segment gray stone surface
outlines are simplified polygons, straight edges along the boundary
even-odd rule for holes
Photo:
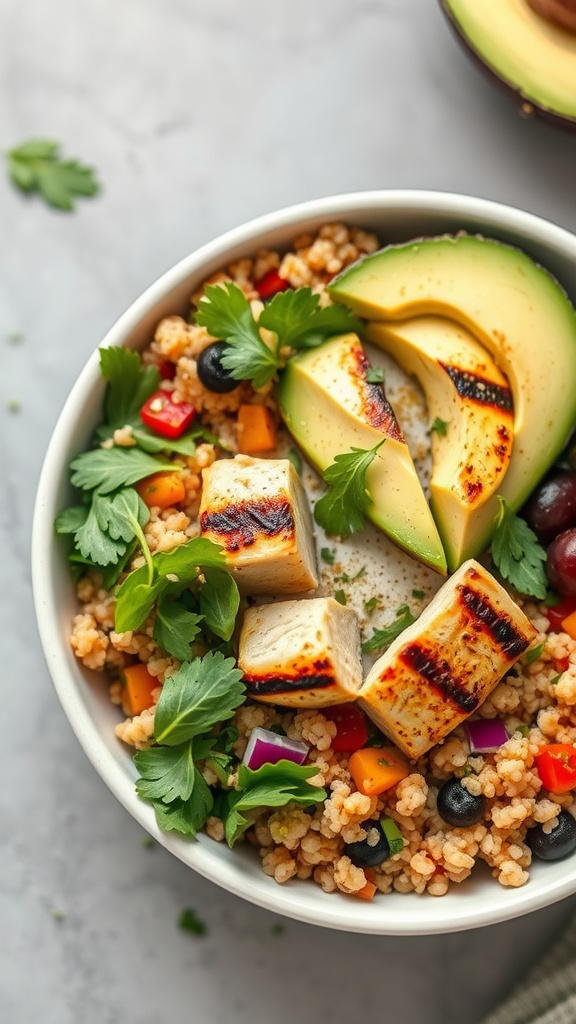
[[[11,1024],[153,1024],[162,1019],[254,1024],[383,1019],[411,1024],[476,1024],[546,946],[576,906],[574,898],[521,920],[466,934],[415,939],[375,938],[334,933],[287,921],[275,935],[276,918],[229,895],[194,874],[160,848],[144,849],[140,829],[109,793],[82,753],[53,693],[36,634],[30,589],[29,538],[35,487],[47,441],[63,401],[83,364],[107,328],[148,283],[180,257],[224,229],[279,206],[324,194],[378,187],[421,187],[458,191],[508,202],[576,230],[574,179],[576,139],[521,119],[462,56],[432,0],[245,0],[0,0],[0,147],[38,133],[62,139],[68,152],[96,165],[105,189],[101,197],[64,216],[16,193],[0,172],[0,475],[2,692],[0,1018]],[[178,914],[189,905],[209,924],[209,935],[198,939],[177,929]],[[14,330],[24,334],[20,345],[6,340]]]

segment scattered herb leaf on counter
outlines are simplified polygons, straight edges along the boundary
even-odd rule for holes
[[[327,491],[316,503],[314,510],[315,521],[323,528],[328,535],[344,537],[363,529],[366,522],[365,512],[369,501],[369,495],[366,488],[366,472],[385,440],[381,440],[371,449],[367,450],[352,448],[350,452],[337,455],[334,461],[323,474],[323,479],[329,486]]]
[[[207,933],[207,926],[197,915],[194,910],[186,907],[181,913],[178,919],[178,927],[195,935],[202,936]]]
[[[443,421],[440,417],[436,417],[430,427],[430,431],[435,433],[439,436],[444,437],[447,435],[449,424],[450,426],[450,421]]]
[[[208,285],[195,313],[195,322],[208,330],[212,337],[226,342],[227,347],[221,354],[221,363],[236,380],[251,380],[255,388],[261,388],[275,377],[281,366],[280,350],[285,347],[296,349],[315,347],[331,335],[362,331],[362,322],[343,305],[339,304],[319,308],[320,297],[307,287],[286,290],[276,294],[262,312],[257,323],[249,302],[240,288],[231,281],[223,285]],[[277,336],[274,348],[267,345],[260,336],[260,327],[272,332]]]
[[[362,649],[364,653],[372,653],[380,648],[389,646],[407,627],[415,622],[416,618],[411,612],[407,604],[403,604],[397,610],[397,618],[387,626],[382,629],[375,629],[371,638],[363,642]]]
[[[228,844],[231,848],[249,825],[249,820],[240,812],[261,806],[278,807],[291,802],[307,805],[324,801],[326,797],[326,791],[306,781],[317,774],[317,765],[299,765],[287,760],[282,760],[274,764],[267,763],[254,771],[241,764],[238,772],[238,789],[229,793],[227,798],[228,808],[225,823],[225,833]]]
[[[93,169],[81,164],[77,160],[63,159],[60,154],[60,142],[53,140],[34,137],[7,151],[8,172],[13,184],[25,193],[38,192],[48,205],[63,211],[73,211],[76,197],[93,197],[101,190]]]
[[[496,525],[491,544],[492,559],[501,576],[522,594],[543,600],[546,596],[548,587],[544,566],[546,559],[546,551],[539,543],[535,533],[531,530],[526,521],[512,512],[503,498],[499,496],[500,508],[496,521]]]

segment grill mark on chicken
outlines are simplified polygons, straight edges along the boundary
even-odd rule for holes
[[[319,674],[303,675],[294,678],[264,677],[252,677],[248,675],[244,675],[244,681],[252,695],[262,695],[312,689],[322,689],[334,685],[334,677],[330,675]]]
[[[440,363],[440,364],[452,381],[458,394],[464,399],[495,407],[504,412],[512,414],[513,410],[512,394],[510,388],[496,383],[473,373],[448,364]]]
[[[399,654],[399,659],[411,669],[419,674],[431,686],[440,691],[444,698],[449,699],[462,713],[469,714],[475,710],[479,703],[477,692],[469,692],[461,681],[452,675],[450,665],[443,659],[437,657],[436,653],[420,642],[414,642],[406,646]]]
[[[383,385],[378,383],[371,383],[366,380],[366,374],[371,364],[360,346],[352,352],[355,361],[354,372],[358,379],[361,386],[362,414],[368,423],[394,440],[405,444],[405,439],[392,408],[386,397]]]
[[[215,533],[227,551],[234,552],[253,545],[258,538],[262,536],[269,538],[283,534],[288,536],[294,533],[295,526],[289,501],[281,497],[263,498],[232,504],[219,511],[211,512],[203,511],[200,516],[201,533]]]
[[[487,599],[470,587],[462,584],[457,587],[461,600],[470,615],[474,617],[481,627],[488,631],[505,656],[511,660],[515,660],[527,649],[530,641],[515,628],[508,617],[500,615]]]

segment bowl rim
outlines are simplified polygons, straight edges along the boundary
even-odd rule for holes
[[[262,872],[254,879],[227,862],[221,863],[210,852],[211,841],[188,841],[171,833],[162,833],[156,825],[153,809],[136,797],[133,780],[101,741],[98,729],[79,693],[61,633],[61,620],[48,556],[54,545],[53,522],[72,425],[81,415],[86,400],[99,377],[97,348],[75,381],[54,428],[41,469],[34,508],[31,551],[34,604],[43,653],[59,700],[82,749],[110,790],[139,823],[161,844],[204,877],[256,905],[307,923],[364,934],[409,935],[439,934],[490,925],[541,909],[576,892],[576,869],[573,877],[501,892],[496,882],[494,900],[475,900],[473,908],[464,895],[453,904],[448,895],[430,904],[419,901],[421,912],[387,916],[385,896],[380,913],[373,913],[373,905],[322,894],[323,902],[272,882]],[[97,347],[119,345],[166,296],[209,262],[219,259],[224,263],[229,250],[245,245],[247,253],[266,232],[293,228],[295,235],[305,220],[330,221],[408,207],[411,212],[484,221],[544,246],[576,265],[576,237],[565,229],[531,213],[495,201],[452,192],[412,189],[386,189],[337,194],[296,204],[260,216],[227,231],[190,253],[162,274],[119,317]],[[427,915],[426,908],[438,907]]]

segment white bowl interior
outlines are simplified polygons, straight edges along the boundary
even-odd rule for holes
[[[71,500],[67,468],[72,456],[85,448],[99,419],[103,389],[96,352],[80,375],[61,414],[49,446],[39,484],[34,519],[32,559],[36,612],[46,660],[62,706],[85,752],[111,790],[142,826],[181,860],[222,887],[268,909],[307,922],[360,933],[413,935],[455,931],[495,923],[539,909],[576,891],[576,859],[532,866],[530,882],[520,889],[504,889],[482,868],[443,897],[391,894],[367,903],[339,894],[326,895],[317,885],[294,880],[281,887],[262,872],[258,858],[250,847],[237,847],[232,851],[202,835],[195,841],[159,832],[152,808],[138,799],[134,789],[135,772],[130,752],[113,736],[118,713],[110,702],[100,674],[84,670],[69,646],[70,623],[77,606],[63,546],[54,539],[53,522],[59,511]],[[161,316],[186,310],[190,293],[212,272],[236,257],[252,253],[262,246],[285,249],[299,233],[336,219],[377,231],[383,243],[462,229],[483,233],[519,246],[554,273],[576,302],[576,237],[532,215],[491,202],[453,194],[410,191],[356,193],[314,201],[260,218],[230,232],[187,257],[151,286],[118,321],[101,344],[143,347]]]

